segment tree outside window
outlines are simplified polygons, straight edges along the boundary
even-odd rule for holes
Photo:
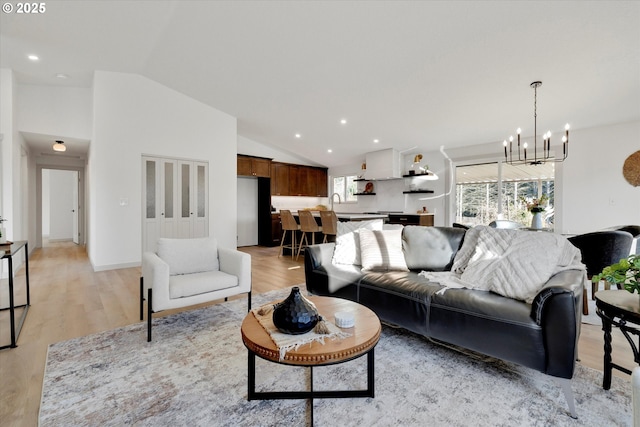
[[[471,226],[481,224],[488,225],[492,220],[503,219],[519,222],[525,226],[531,225],[532,215],[527,209],[525,202],[540,198],[544,194],[548,199],[548,203],[543,214],[544,226],[552,229],[554,216],[554,167],[553,163],[541,165],[528,165],[514,166],[506,164],[501,165],[497,163],[490,163],[456,167],[456,222]]]
[[[340,195],[342,202],[357,202],[357,196],[355,195],[357,192],[357,182],[355,181],[358,177],[354,175],[347,176],[333,177],[333,189],[332,193],[337,193]]]

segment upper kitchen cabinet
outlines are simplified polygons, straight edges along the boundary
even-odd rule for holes
[[[326,168],[313,168],[313,174],[314,176],[313,180],[315,184],[316,197],[328,197],[328,174]]]
[[[271,159],[242,155],[237,155],[237,176],[248,176],[270,178],[271,174]]]
[[[272,162],[271,171],[271,194],[275,196],[298,196],[327,197],[328,193],[327,180],[327,169],[323,168],[283,163]]]
[[[305,166],[299,165],[290,165],[289,170],[289,193],[293,196],[309,196],[314,195],[316,186],[315,185],[314,176],[311,169]]]
[[[272,162],[271,167],[271,195],[278,196],[289,196],[289,164],[276,162]]]

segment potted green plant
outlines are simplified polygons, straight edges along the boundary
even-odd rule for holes
[[[604,280],[610,283],[623,285],[624,289],[631,293],[637,292],[640,295],[640,256],[636,255],[631,255],[627,258],[623,258],[617,263],[611,265],[604,268],[601,273],[593,277],[594,282]]]

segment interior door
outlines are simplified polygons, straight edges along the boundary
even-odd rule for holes
[[[161,229],[161,236],[169,238],[178,238],[177,212],[176,208],[178,199],[178,162],[174,160],[162,160],[162,176],[161,181],[163,185],[161,190],[162,198],[162,208],[160,213]]]
[[[178,236],[186,238],[192,236],[192,222],[191,220],[194,214],[192,203],[192,197],[193,197],[191,176],[192,172],[192,162],[178,161],[178,168],[179,179],[178,188],[178,201],[179,205],[178,220]]]
[[[79,244],[79,184],[80,186],[78,172],[74,170],[73,174],[72,197],[72,239],[75,244]]]

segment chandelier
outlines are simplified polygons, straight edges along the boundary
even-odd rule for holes
[[[563,162],[568,156],[569,124],[565,124],[565,134],[562,138],[562,148],[563,152],[562,157],[556,157],[551,155],[551,131],[547,131],[542,137],[542,148],[540,151],[537,145],[537,88],[542,85],[542,81],[534,81],[529,86],[534,89],[534,123],[533,146],[533,154],[529,148],[529,157],[527,151],[528,147],[528,142],[524,142],[521,146],[521,128],[516,129],[517,137],[517,157],[514,157],[513,148],[514,139],[511,135],[508,140],[503,141],[505,161],[509,164],[514,165],[521,165],[525,164],[536,165],[544,164],[548,161],[559,162]]]

